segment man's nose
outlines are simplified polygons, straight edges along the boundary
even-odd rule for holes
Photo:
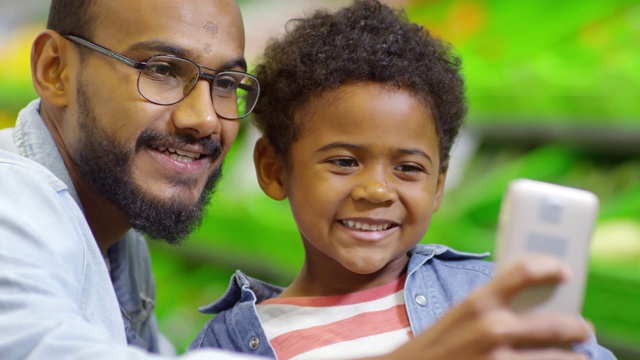
[[[352,198],[357,201],[364,201],[377,204],[388,202],[390,203],[398,201],[398,194],[386,180],[374,179],[368,179],[363,181],[353,188],[352,193]]]
[[[214,134],[219,134],[221,130],[221,120],[217,115],[214,109],[212,101],[210,83],[205,80],[199,80],[187,97],[177,104],[173,113],[173,120],[175,127],[192,135],[197,138],[204,138]]]

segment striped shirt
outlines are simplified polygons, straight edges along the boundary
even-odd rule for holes
[[[264,301],[257,305],[257,311],[266,334],[277,355],[279,360],[290,359],[340,359],[379,355],[390,352],[407,341],[412,337],[404,300],[404,291],[405,275],[391,283],[379,287],[345,295],[320,297],[275,298]]]

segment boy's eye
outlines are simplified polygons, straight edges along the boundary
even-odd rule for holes
[[[405,173],[414,174],[420,173],[424,173],[425,171],[423,168],[417,165],[413,164],[400,164],[395,167],[395,170]]]
[[[348,168],[349,167],[353,167],[357,166],[357,162],[354,159],[350,158],[334,158],[327,160],[330,162],[340,167]]]

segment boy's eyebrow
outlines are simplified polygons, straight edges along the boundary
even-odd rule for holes
[[[400,148],[398,151],[405,154],[413,155],[417,155],[425,158],[430,161],[429,162],[433,163],[433,161],[430,155],[423,151],[415,148]]]
[[[332,149],[338,148],[357,149],[366,149],[367,147],[362,145],[358,145],[350,143],[340,142],[335,142],[324,145],[315,151],[317,152],[321,152],[326,151]]]
[[[368,149],[369,146],[350,143],[340,142],[334,142],[325,145],[319,148],[316,152],[321,152],[337,148],[342,148],[358,150],[359,149]],[[433,163],[433,160],[431,156],[425,152],[419,149],[415,148],[400,148],[396,150],[402,154],[415,155],[420,156],[426,158],[429,162]]]

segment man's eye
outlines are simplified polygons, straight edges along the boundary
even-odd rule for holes
[[[175,67],[168,63],[148,63],[144,70],[145,74],[151,77],[161,78],[164,77],[177,77]]]
[[[218,76],[215,80],[212,89],[214,93],[217,97],[235,97],[237,88],[239,83],[235,77],[229,76]]]
[[[217,77],[215,81],[215,87],[221,90],[223,90],[234,91],[237,87],[238,82],[234,77],[230,76],[224,76],[222,77]]]
[[[353,159],[349,158],[333,158],[328,161],[340,167],[348,168],[349,167],[353,167],[357,166],[357,162]]]

